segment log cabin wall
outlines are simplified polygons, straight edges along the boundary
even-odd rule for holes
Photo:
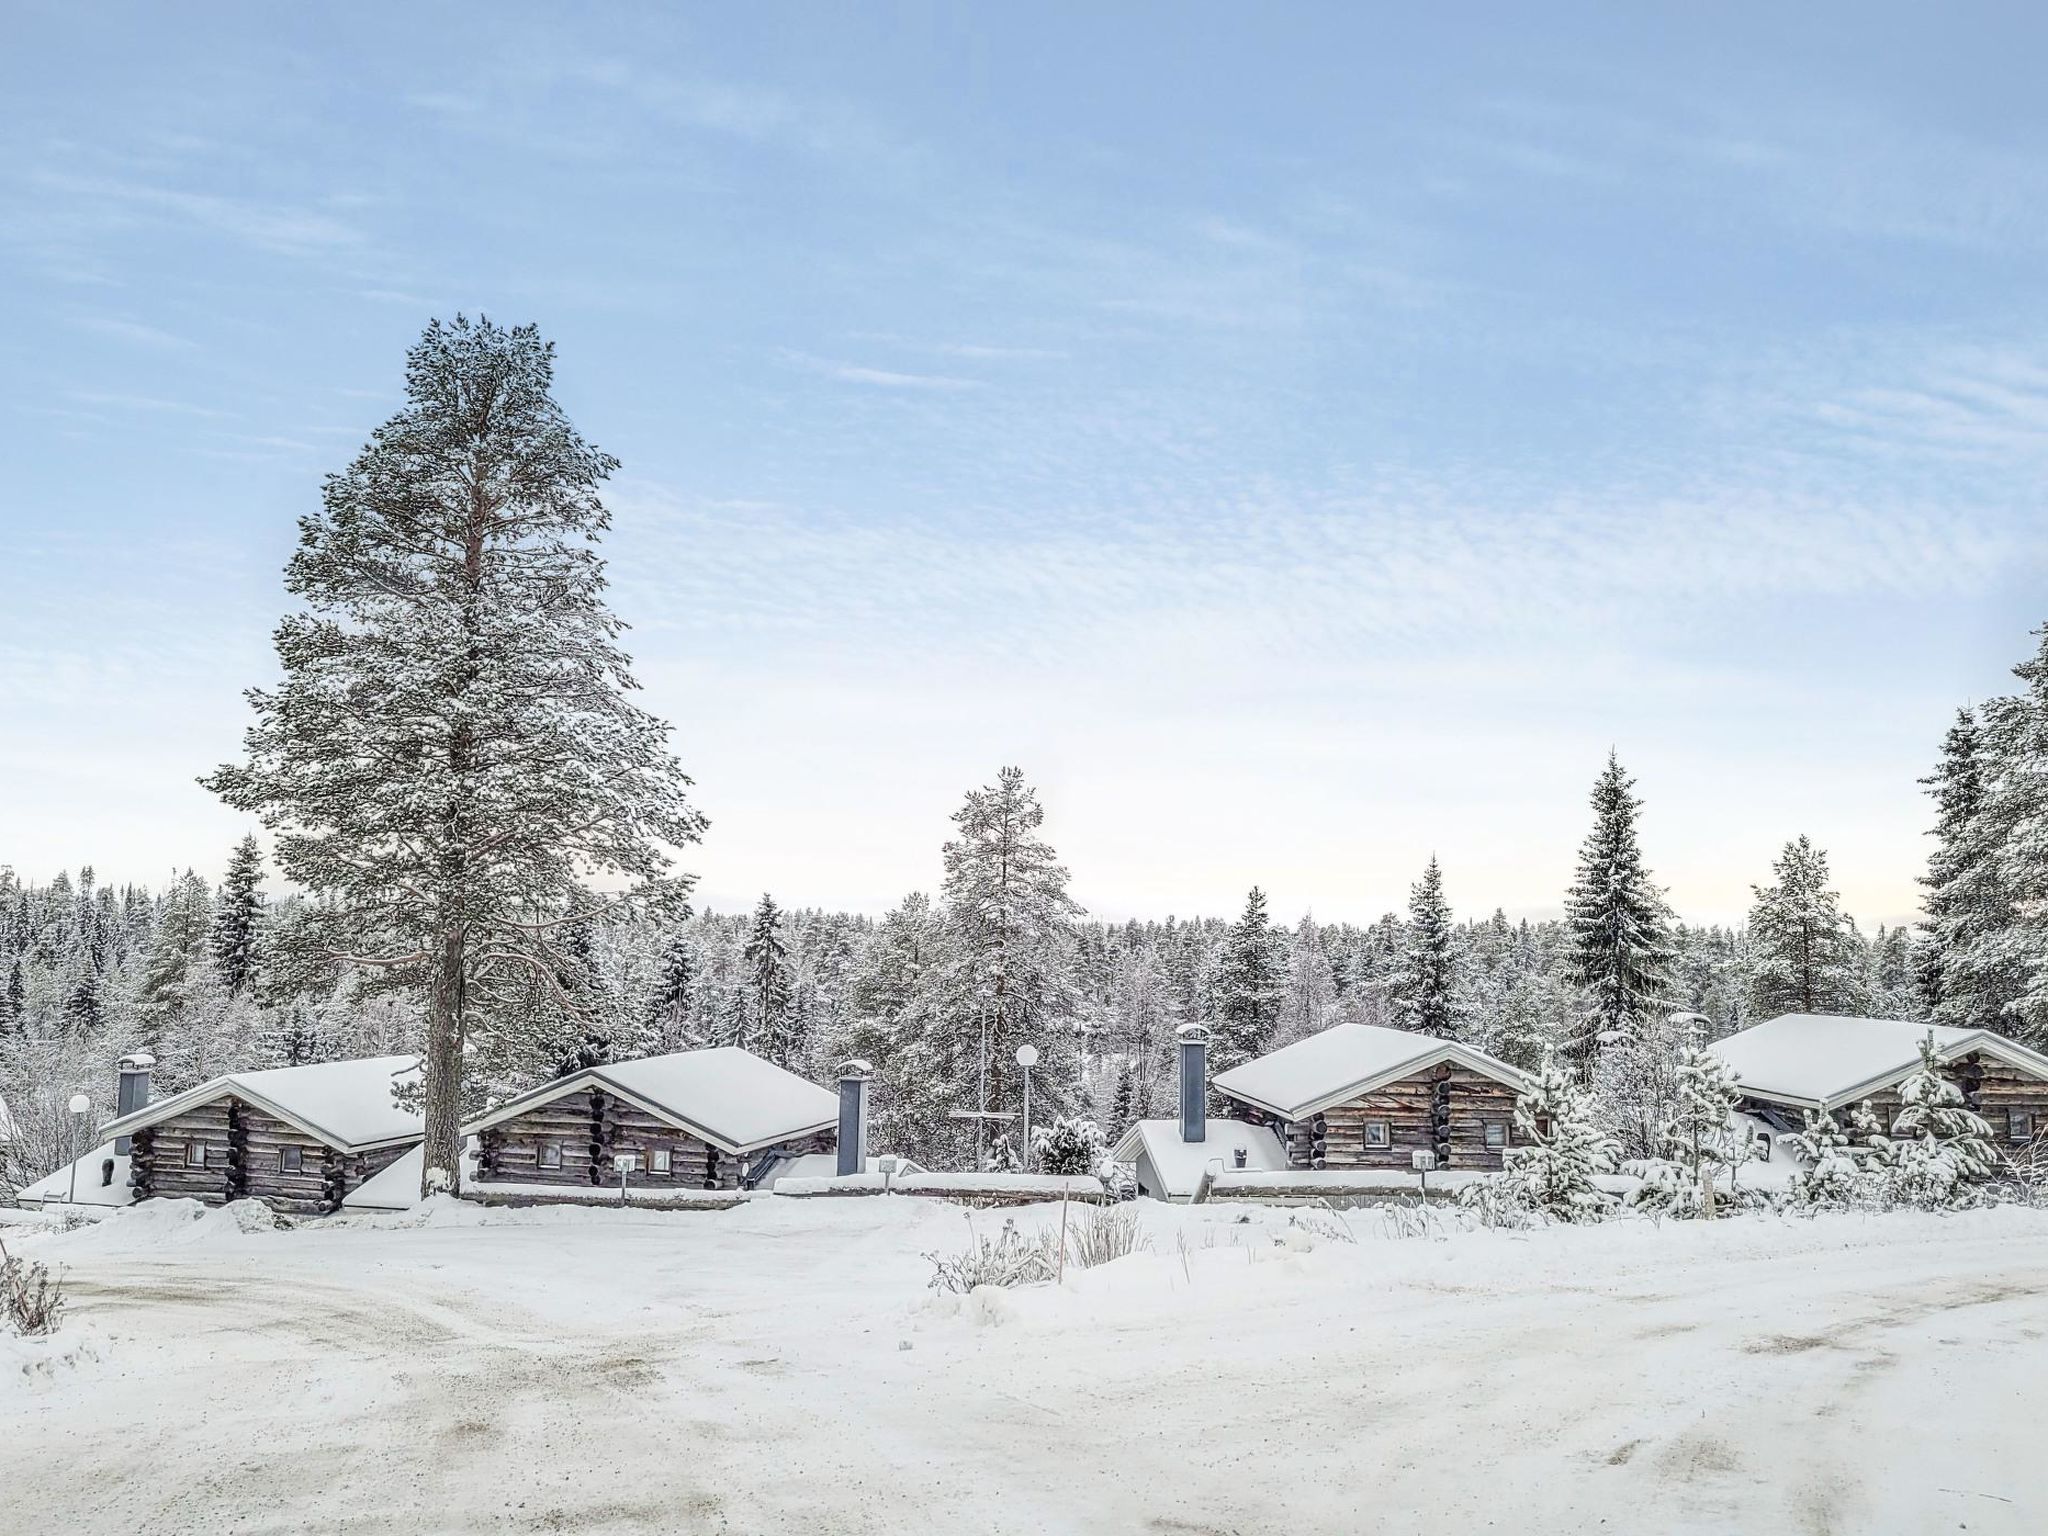
[[[193,1198],[212,1205],[238,1198],[258,1198],[277,1210],[298,1214],[323,1214],[338,1209],[343,1196],[406,1151],[404,1146],[347,1154],[230,1095],[136,1132],[130,1159],[130,1184],[136,1198]],[[297,1151],[299,1168],[287,1168],[287,1151]],[[193,1163],[194,1147],[203,1148],[204,1163]]]
[[[2048,1146],[2048,1081],[2000,1060],[1973,1053],[1947,1065],[1946,1074],[1962,1093],[1966,1105],[1989,1121],[1993,1150],[2016,1154],[2030,1145]],[[1882,1126],[1889,1135],[1904,1104],[1899,1084],[1866,1097]],[[1844,1106],[1835,1116],[1843,1126],[1849,1125],[1854,1106]]]
[[[639,1166],[626,1174],[627,1189],[739,1189],[744,1164],[765,1155],[767,1148],[742,1157],[727,1153],[598,1087],[566,1094],[480,1132],[478,1138],[478,1183],[555,1185],[567,1188],[618,1188],[617,1157],[636,1153]],[[804,1138],[792,1150],[831,1150],[835,1142],[831,1131]],[[548,1166],[542,1152],[551,1147],[559,1156],[559,1166]],[[656,1171],[657,1154],[667,1153],[668,1170]]]
[[[1427,1150],[1437,1153],[1439,1168],[1497,1172],[1505,1145],[1512,1145],[1515,1088],[1461,1066],[1445,1063],[1285,1127],[1289,1161],[1293,1168],[1366,1169],[1411,1169],[1413,1152]],[[1383,1122],[1388,1128],[1388,1145],[1368,1145],[1367,1126]],[[1503,1146],[1487,1146],[1488,1125],[1497,1125]]]

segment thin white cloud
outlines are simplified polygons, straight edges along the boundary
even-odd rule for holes
[[[846,383],[875,386],[888,389],[954,391],[977,389],[983,387],[980,381],[950,376],[906,372],[872,367],[819,356],[793,349],[782,349],[778,354],[785,363],[811,373]]]

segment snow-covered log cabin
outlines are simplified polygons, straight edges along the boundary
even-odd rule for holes
[[[734,1190],[753,1187],[784,1159],[835,1150],[840,1097],[742,1048],[718,1047],[589,1067],[548,1082],[499,1106],[463,1128],[476,1138],[476,1194],[545,1198],[551,1190],[608,1189],[665,1190]]]
[[[422,1117],[394,1101],[394,1087],[418,1077],[419,1059],[408,1054],[229,1074],[151,1104],[145,1072],[137,1106],[101,1128],[115,1147],[128,1143],[128,1180],[133,1198],[188,1197],[212,1204],[253,1197],[281,1211],[316,1215],[338,1209],[345,1194],[422,1139]]]
[[[1844,1123],[1852,1107],[1868,1100],[1882,1128],[1889,1131],[1902,1106],[1899,1088],[1921,1064],[1920,1044],[1932,1035],[1936,1058],[1960,1088],[1966,1104],[1989,1122],[1995,1139],[2014,1151],[2048,1141],[2048,1057],[1994,1032],[1864,1017],[1794,1014],[1763,1021],[1708,1048],[1730,1068],[1744,1093],[1736,1108],[1781,1133],[1800,1130],[1805,1110],[1831,1113]]]
[[[1285,1144],[1288,1168],[1306,1169],[1408,1170],[1416,1152],[1434,1152],[1436,1167],[1447,1170],[1497,1171],[1513,1138],[1514,1105],[1527,1082],[1517,1068],[1461,1043],[1423,1034],[1370,1025],[1340,1024],[1215,1076],[1213,1089],[1274,1130]]]
[[[1374,1026],[1339,1025],[1216,1076],[1214,1094],[1231,1102],[1236,1118],[1217,1120],[1206,1115],[1207,1030],[1190,1024],[1180,1030],[1179,1119],[1142,1119],[1127,1130],[1111,1152],[1116,1161],[1131,1164],[1140,1193],[1163,1199],[1193,1198],[1204,1175],[1317,1170],[1411,1171],[1415,1152],[1431,1152],[1439,1169],[1472,1172],[1497,1171],[1513,1136],[1514,1101],[1527,1085],[1518,1070],[1468,1046],[1436,1037]]]

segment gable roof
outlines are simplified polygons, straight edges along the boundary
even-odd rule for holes
[[[405,1054],[229,1074],[149,1105],[101,1126],[101,1136],[118,1137],[169,1120],[189,1110],[229,1097],[239,1098],[344,1152],[370,1150],[420,1139],[424,1131],[421,1116],[392,1102],[394,1082],[419,1070],[420,1058]]]
[[[738,1047],[718,1047],[643,1058],[588,1068],[544,1084],[501,1105],[463,1127],[470,1135],[571,1093],[601,1087],[675,1127],[731,1153],[741,1153],[836,1125],[838,1117],[838,1095]]]
[[[130,1157],[116,1152],[114,1142],[108,1141],[70,1163],[66,1163],[18,1192],[17,1201],[25,1207],[34,1208],[49,1204],[75,1203],[81,1206],[114,1207],[132,1203],[133,1193],[129,1183]],[[102,1183],[102,1168],[108,1161],[114,1165],[111,1181]]]
[[[1193,1195],[1204,1171],[1213,1165],[1223,1172],[1236,1168],[1235,1153],[1241,1149],[1246,1153],[1245,1169],[1268,1172],[1288,1167],[1286,1150],[1271,1129],[1238,1121],[1210,1118],[1205,1123],[1205,1140],[1197,1143],[1183,1141],[1178,1120],[1158,1119],[1136,1121],[1110,1152],[1115,1161],[1135,1164],[1142,1155],[1153,1169],[1167,1198],[1183,1199]]]
[[[1933,1035],[1937,1060],[1946,1063],[1978,1051],[2048,1080],[2048,1058],[1993,1032],[1906,1021],[1832,1015],[1788,1014],[1760,1023],[1708,1047],[1732,1070],[1746,1095],[1805,1108],[1833,1110],[1895,1085],[1919,1066],[1921,1041]]]
[[[1468,1046],[1429,1035],[1372,1025],[1340,1024],[1215,1076],[1215,1090],[1295,1122],[1447,1061],[1462,1066],[1522,1091],[1528,1083],[1523,1074],[1508,1064]]]

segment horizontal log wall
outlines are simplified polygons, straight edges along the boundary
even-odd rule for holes
[[[766,1156],[767,1148],[742,1158],[726,1152],[600,1089],[580,1090],[528,1110],[479,1134],[478,1184],[538,1184],[577,1188],[618,1188],[617,1157],[636,1153],[640,1165],[625,1175],[627,1189],[739,1189],[745,1164]],[[797,1152],[830,1151],[835,1143],[832,1132],[820,1132],[789,1149]],[[541,1149],[549,1143],[561,1149],[560,1167],[542,1167]],[[667,1149],[671,1167],[665,1175],[652,1170],[656,1150]]]
[[[2002,1061],[1973,1053],[1947,1065],[1946,1073],[1962,1092],[1967,1105],[1989,1121],[1993,1146],[2012,1151],[2029,1143],[2011,1138],[2010,1112],[2016,1110],[2031,1116],[2032,1141],[2048,1145],[2048,1081]],[[1904,1104],[1898,1085],[1867,1098],[1883,1126],[1891,1128]],[[1838,1117],[1847,1125],[1850,1110],[1845,1109]]]
[[[237,1198],[258,1198],[279,1211],[316,1215],[337,1209],[343,1196],[408,1150],[404,1145],[356,1155],[346,1153],[233,1096],[191,1109],[136,1133],[130,1180],[136,1198],[194,1198],[213,1205]],[[299,1150],[302,1166],[298,1172],[285,1172],[283,1152],[290,1147]],[[189,1150],[194,1144],[206,1147],[206,1166],[189,1166]]]
[[[1290,1167],[1303,1168],[1410,1170],[1414,1151],[1435,1151],[1440,1168],[1491,1171],[1501,1168],[1501,1148],[1489,1148],[1484,1140],[1488,1122],[1499,1122],[1511,1146],[1516,1089],[1463,1067],[1446,1065],[1410,1077],[1286,1127]],[[1367,1123],[1386,1122],[1391,1144],[1380,1148],[1365,1144]]]

